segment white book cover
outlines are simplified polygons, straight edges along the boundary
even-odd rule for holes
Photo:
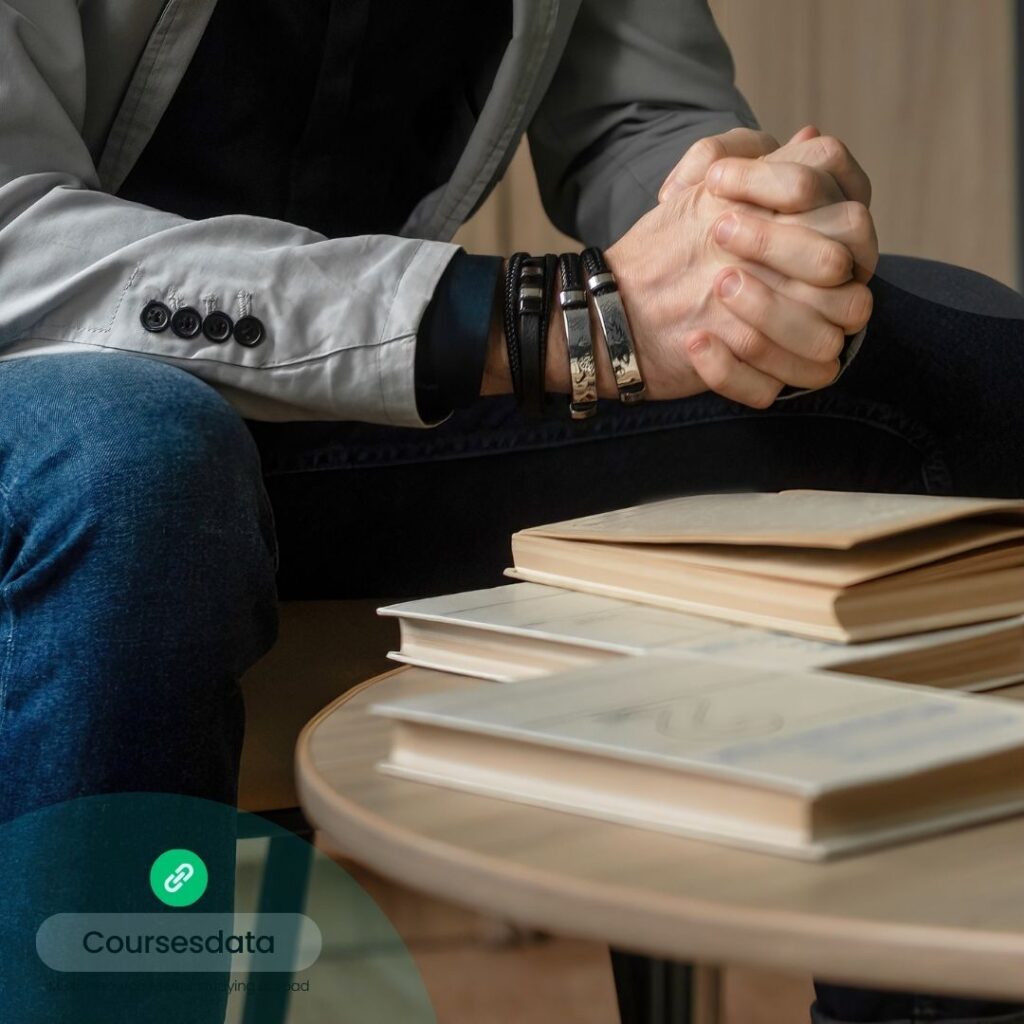
[[[539,771],[520,758],[511,770],[482,767],[451,754],[460,744],[441,741],[426,756],[414,747],[408,757],[399,743],[380,770],[400,777],[645,827],[815,860],[1024,810],[1024,792],[1012,785],[986,803],[949,807],[931,816],[876,825],[865,830],[817,838],[787,826],[768,826],[736,815],[731,801],[681,812],[652,793],[650,784],[632,793],[580,783],[572,771],[559,771],[544,751],[589,755],[591,764],[649,766],[680,777],[742,783],[752,792],[786,794],[811,801],[831,793],[897,780],[1004,752],[1024,751],[1024,707],[1014,702],[813,672],[771,672],[704,659],[645,656],[628,663],[614,662],[506,687],[485,686],[376,704],[371,712],[399,721],[453,730],[452,738],[463,735],[518,742],[515,750],[537,752]]]
[[[832,643],[754,628],[603,596],[531,583],[518,583],[397,604],[379,609],[379,614],[408,621],[455,625],[529,640],[569,645],[626,656],[637,656],[653,652],[705,656],[786,668],[825,668],[961,642],[1011,630],[1024,630],[1024,617],[967,626],[854,645]],[[389,656],[395,660],[458,672],[458,666],[435,653],[435,660],[391,651]],[[478,664],[473,673],[498,681],[512,681],[523,677],[513,672],[486,671]],[[1019,674],[980,683],[987,688],[1011,683],[1020,678]]]
[[[765,670],[703,659],[648,656],[627,663],[613,662],[505,687],[482,686],[373,705],[374,714],[600,754],[607,757],[732,778],[812,797],[834,790],[904,775],[1024,745],[1024,704],[826,673]]]

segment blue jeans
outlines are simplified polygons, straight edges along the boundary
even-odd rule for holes
[[[510,532],[525,526],[681,492],[807,487],[1024,496],[1024,346],[1020,345],[1024,299],[984,278],[934,264],[889,260],[874,285],[876,309],[864,350],[833,388],[756,413],[711,396],[632,408],[607,403],[595,421],[573,425],[562,412],[542,424],[523,423],[510,399],[483,400],[436,430],[424,432],[351,424],[245,424],[215,392],[176,368],[127,356],[57,356],[0,363],[0,821],[74,796],[131,790],[168,791],[234,802],[243,719],[237,679],[274,640],[276,543],[281,546],[277,585],[283,597],[407,597],[501,583]],[[946,1020],[980,1018],[1014,1010],[1000,1005],[899,996],[820,984],[816,1012],[821,1020]]]
[[[102,792],[169,790],[234,803],[243,723],[238,676],[274,642],[276,617],[274,576],[276,544],[257,452],[245,425],[225,401],[203,383],[171,367],[131,356],[73,356],[17,360],[0,364],[0,811],[0,822],[56,801]]]

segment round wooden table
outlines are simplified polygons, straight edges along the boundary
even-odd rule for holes
[[[619,948],[681,961],[756,965],[871,986],[1024,1000],[1024,817],[823,864],[799,862],[387,777],[374,770],[389,748],[391,724],[367,712],[374,701],[490,683],[408,667],[372,679],[333,702],[305,727],[297,748],[298,791],[307,816],[337,847],[359,862],[416,889],[551,933],[592,938]]]

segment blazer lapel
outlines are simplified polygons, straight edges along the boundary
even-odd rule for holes
[[[104,191],[116,193],[145,147],[174,94],[197,47],[216,4],[216,0],[167,0],[139,60],[106,140],[97,168]]]
[[[402,229],[402,235],[449,240],[507,168],[517,144],[551,80],[582,0],[514,0],[513,34],[477,124],[448,183],[420,202]],[[116,193],[145,147],[181,81],[215,7],[217,0],[148,0],[163,5],[106,138],[97,165],[103,189]],[[94,0],[112,5],[116,0]],[[142,0],[126,0],[141,6]]]

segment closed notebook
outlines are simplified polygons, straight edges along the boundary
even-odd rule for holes
[[[1024,680],[1024,621],[1021,617],[851,646],[757,629],[617,599],[529,583],[519,583],[383,607],[378,613],[400,619],[401,649],[388,655],[399,662],[508,683],[615,658],[667,651],[754,663],[767,667],[820,668],[910,683],[978,691],[999,688]]]
[[[508,688],[488,685],[374,705],[373,712],[394,720],[392,748],[380,770],[399,777],[622,823],[807,859],[819,859],[913,838],[1024,810],[1024,708],[1016,702],[820,673],[771,671],[713,661],[649,656],[526,681]]]
[[[777,494],[724,494],[680,498],[520,531],[512,537],[514,567],[507,574],[520,579],[619,598],[823,640],[861,642],[1003,618],[1024,612],[1024,501],[810,491],[790,491]]]

